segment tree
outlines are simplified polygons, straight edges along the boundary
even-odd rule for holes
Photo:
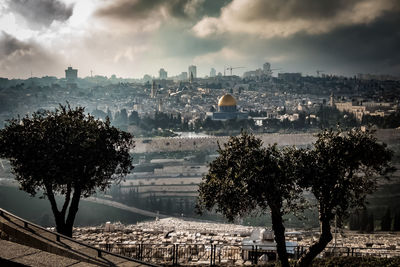
[[[367,227],[366,229],[367,233],[371,233],[374,232],[374,217],[372,212],[368,217],[368,222]]]
[[[301,185],[310,190],[318,202],[319,218],[321,229],[321,234],[319,240],[311,246],[299,260],[299,266],[309,266],[311,262],[327,245],[332,240],[331,223],[336,215],[339,226],[348,215],[349,210],[359,207],[363,207],[366,196],[376,190],[377,184],[377,180],[381,175],[385,175],[394,170],[389,164],[393,153],[386,148],[386,144],[380,144],[370,131],[362,131],[358,129],[345,132],[341,131],[325,130],[317,135],[318,138],[310,155],[312,160],[308,160],[309,164],[304,172],[299,171],[302,180]]]
[[[114,123],[117,125],[127,125],[128,121],[127,109],[121,109],[120,111],[116,112],[114,120]]]
[[[350,214],[349,223],[349,229],[352,230],[360,230],[360,216],[358,211],[356,210],[354,213]]]
[[[118,182],[133,169],[132,161],[129,151],[135,145],[131,134],[123,132],[111,126],[108,119],[104,122],[97,120],[92,116],[84,114],[84,108],[80,107],[73,109],[69,106],[61,106],[54,111],[37,112],[23,118],[9,120],[5,128],[0,131],[0,157],[9,159],[13,169],[16,179],[20,184],[20,188],[30,194],[35,195],[38,191],[43,190],[43,196],[49,199],[58,232],[68,236],[72,236],[72,228],[78,209],[80,198],[89,196],[94,193],[97,188],[103,191],[110,186],[112,182]],[[56,200],[57,193],[65,196],[62,207],[58,208]]]
[[[133,124],[138,125],[140,120],[139,116],[137,111],[131,111],[133,112],[129,115],[128,120],[130,125],[131,124],[132,125]]]
[[[361,213],[360,220],[360,226],[359,230],[363,232],[367,231],[368,225],[368,218],[369,216],[367,208],[363,208]]]
[[[297,157],[301,154],[299,150],[292,148],[279,150],[276,145],[266,147],[262,147],[262,141],[249,134],[243,132],[240,136],[230,138],[228,142],[218,149],[219,156],[209,164],[209,172],[204,176],[199,188],[199,194],[197,206],[198,211],[210,210],[216,205],[216,211],[221,213],[232,221],[238,216],[246,215],[253,211],[264,212],[270,210],[272,221],[272,226],[275,236],[279,258],[284,267],[289,266],[284,235],[285,229],[282,216],[290,211],[299,210],[304,202],[301,196],[302,190],[297,186],[296,177],[292,171],[296,165],[303,162],[296,162]]]
[[[107,116],[111,122],[113,119],[112,114],[109,108],[107,106]]]
[[[400,231],[400,212],[398,211],[395,213],[393,227],[393,231]]]
[[[381,220],[381,231],[390,231],[391,229],[392,219],[390,211],[390,208],[388,207],[384,215]]]

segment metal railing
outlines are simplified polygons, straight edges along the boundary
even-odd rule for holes
[[[232,263],[242,259],[243,255],[241,246],[221,246],[213,244],[163,244],[165,245],[144,243],[136,244],[122,244],[118,243],[116,244],[104,244],[100,245],[100,248],[111,251],[115,253],[149,262],[154,262],[160,264],[185,265],[196,264],[208,265],[212,266],[227,263]]]
[[[122,255],[149,262],[166,265],[194,265],[198,264],[214,266],[215,265],[224,265],[229,266],[247,261],[254,265],[268,261],[273,261],[278,259],[276,250],[268,249],[263,249],[263,246],[253,246],[245,248],[240,245],[193,244],[156,244],[144,243],[136,244],[110,243],[100,245],[101,248]],[[351,256],[360,257],[365,256],[388,257],[400,256],[400,250],[393,247],[381,248],[349,247],[326,247],[324,251],[320,254],[322,257],[345,256]],[[287,246],[288,249],[294,252],[288,256],[295,260],[301,257],[305,252],[308,247],[304,246]]]
[[[48,240],[51,241],[57,241],[59,246],[69,247],[61,243],[64,239],[77,245],[94,250],[99,258],[102,258],[103,254],[109,255],[126,260],[130,261],[149,266],[160,267],[152,263],[145,262],[132,257],[127,257],[121,254],[116,254],[110,251],[95,247],[76,240],[69,237],[56,232],[51,231],[43,227],[28,221],[17,216],[5,210],[0,208],[0,217],[2,217],[6,220],[10,222],[12,217],[24,225],[19,225],[25,229],[25,230],[32,231],[32,227],[42,231],[44,231],[55,237],[55,240]]]

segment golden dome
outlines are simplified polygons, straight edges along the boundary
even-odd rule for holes
[[[232,95],[228,94],[227,94],[223,96],[219,99],[218,104],[218,106],[236,106],[237,104],[237,103],[235,99]]]

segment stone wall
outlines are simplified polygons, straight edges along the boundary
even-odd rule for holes
[[[158,152],[186,151],[201,150],[215,152],[219,144],[224,144],[230,138],[227,136],[219,137],[180,138],[136,138],[134,151],[135,153]],[[263,141],[264,145],[272,144],[276,143],[280,146],[292,146],[290,145],[303,146],[311,145],[317,138],[311,133],[301,133],[297,134],[267,134],[255,135]],[[395,143],[400,141],[400,129],[380,129],[376,134],[379,140],[389,143]]]

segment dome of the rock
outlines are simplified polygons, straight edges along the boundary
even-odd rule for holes
[[[219,99],[218,104],[219,107],[224,106],[236,106],[237,104],[236,100],[235,99],[232,95],[228,94],[227,94],[223,96]]]

